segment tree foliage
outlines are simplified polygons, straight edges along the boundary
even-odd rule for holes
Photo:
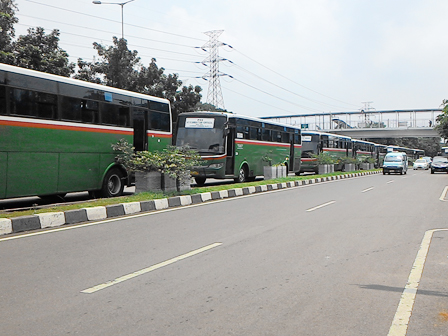
[[[0,3],[0,63],[12,64],[14,63],[13,46],[12,42],[15,35],[15,31],[14,26],[19,20],[15,17],[15,13],[18,9],[14,1],[15,0],[2,0]]]
[[[26,68],[68,77],[73,73],[75,64],[69,62],[67,53],[59,47],[59,30],[55,29],[49,34],[46,34],[43,27],[39,27],[35,28],[28,28],[28,35],[21,35],[14,44],[14,52],[15,60],[14,65]]]
[[[443,100],[441,107],[442,106],[443,106],[442,113],[438,115],[436,119],[437,125],[435,126],[435,130],[439,133],[442,138],[448,139],[448,100]]]

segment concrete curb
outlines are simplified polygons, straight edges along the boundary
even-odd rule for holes
[[[381,173],[378,171],[369,171],[371,172],[351,173],[342,175],[287,182],[248,187],[212,192],[207,192],[193,195],[177,196],[168,198],[137,202],[124,203],[113,205],[79,209],[62,212],[53,212],[19,217],[8,219],[0,218],[0,236],[15,233],[54,227],[91,221],[96,221],[143,212],[148,212],[170,208],[202,203],[214,200],[229,198],[275,190],[284,189],[323,182],[354,177],[376,174]]]

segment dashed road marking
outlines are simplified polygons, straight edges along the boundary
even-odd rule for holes
[[[81,291],[81,293],[91,294],[101,290],[125,281],[129,280],[136,277],[150,272],[168,265],[172,264],[176,262],[198,254],[206,251],[216,247],[222,245],[222,243],[214,243],[198,249],[197,249],[187,253],[162,262],[143,269],[120,277],[102,284],[97,285],[95,286]]]
[[[332,204],[336,202],[337,201],[332,201],[325,203],[312,208],[305,210],[308,212],[310,212],[321,208]]]

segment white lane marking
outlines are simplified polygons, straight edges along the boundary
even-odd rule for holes
[[[443,191],[439,199],[441,201],[447,201],[445,200],[448,190],[448,186],[446,186]]]
[[[176,262],[198,254],[206,251],[216,247],[222,245],[222,243],[214,243],[198,249],[197,249],[187,253],[165,261],[151,266],[135,272],[122,276],[108,282],[101,284],[95,286],[81,291],[81,293],[91,294],[101,290],[136,277],[150,272]]]
[[[305,210],[308,212],[310,212],[321,208],[332,204],[336,202],[337,201],[332,201],[325,203],[312,208]]]
[[[389,331],[388,336],[406,336],[408,326],[419,284],[422,276],[423,270],[433,234],[438,231],[448,231],[448,229],[435,229],[426,231],[412,268],[406,285],[403,292],[396,312]]]
[[[361,191],[362,193],[370,191],[374,189],[374,187],[369,187],[371,188],[368,188],[364,190]]]
[[[388,181],[387,184],[394,183],[394,180],[390,180],[392,181]]]

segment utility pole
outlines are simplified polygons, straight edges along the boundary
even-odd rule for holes
[[[219,47],[225,44],[221,43],[223,42],[218,41],[218,37],[223,33],[223,30],[215,30],[203,33],[209,36],[209,41],[201,48],[210,54],[202,63],[210,69],[208,73],[203,76],[202,78],[209,81],[208,91],[207,96],[207,103],[214,105],[216,108],[220,108],[224,109],[224,103],[219,76],[227,75],[219,71],[219,62],[223,60],[223,59],[219,57]]]

